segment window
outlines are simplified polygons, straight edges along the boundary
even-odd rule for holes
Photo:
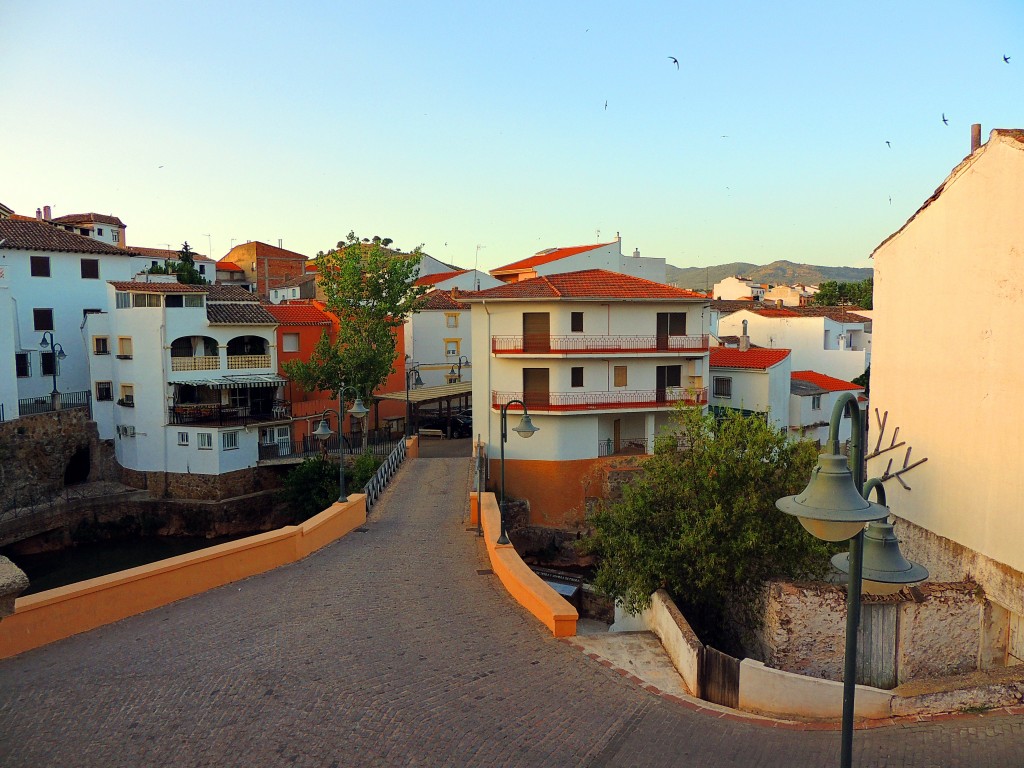
[[[116,292],[115,297],[117,309],[129,308],[131,305],[131,301],[130,294],[123,292]]]
[[[120,396],[117,404],[126,407],[134,407],[134,389],[133,385],[127,384],[122,384],[120,387]]]
[[[458,313],[446,313],[445,315],[447,328],[457,328],[459,323],[459,317]]]
[[[30,354],[26,352],[27,353],[16,353],[15,358],[16,376],[20,378],[25,378],[31,376]]]
[[[583,333],[583,312],[571,312],[571,331]]]
[[[199,264],[198,266],[198,270],[201,275],[205,275],[205,264]]]
[[[197,435],[197,446],[199,450],[212,450],[213,444],[212,433],[204,432],[199,432]]]
[[[40,352],[41,371],[41,375],[48,376],[59,375],[59,364],[56,355],[52,352]]]
[[[614,372],[613,385],[617,387],[623,387],[627,386],[627,366],[614,366]]]
[[[177,434],[177,444],[180,446],[189,446],[189,433],[187,432],[179,431]]]
[[[713,396],[717,398],[727,399],[731,399],[732,387],[732,381],[730,377],[713,377]]]
[[[456,339],[445,339],[445,353],[446,357],[457,357],[460,353],[460,340]]]
[[[189,294],[184,297],[184,307],[199,308],[204,307],[204,296],[201,294]]]
[[[222,446],[223,450],[231,450],[238,449],[239,445],[238,438],[238,431],[233,431],[231,432],[226,432],[222,433]]]
[[[133,355],[133,346],[131,337],[118,337],[118,350],[117,357],[120,359],[132,359]]]
[[[666,379],[664,384],[668,387],[681,387],[681,365],[665,366]]]
[[[811,406],[812,410],[821,410],[821,394],[817,395],[812,396]]]
[[[112,229],[111,234],[112,242],[117,243],[119,242],[120,233],[118,229]]]
[[[33,308],[34,329],[37,331],[54,331],[53,309],[48,309]]]
[[[583,367],[571,367],[571,387],[584,387],[583,378]]]
[[[97,401],[113,401],[112,390],[112,382],[108,381],[97,381],[95,386],[96,398]]]
[[[50,266],[50,258],[46,256],[32,256],[30,259],[30,264],[31,276],[36,277],[51,277]]]
[[[165,298],[165,306],[171,308],[178,308],[183,307],[190,308],[203,307],[203,296],[200,294],[190,294],[167,295]]]
[[[134,307],[161,307],[161,294],[137,293],[132,295],[132,303]]]
[[[282,352],[299,352],[299,333],[284,333],[282,339]]]
[[[446,380],[448,384],[452,384],[459,383],[459,379],[458,375],[446,374]]]
[[[97,236],[103,236],[103,228],[97,228],[96,233],[97,231]]]

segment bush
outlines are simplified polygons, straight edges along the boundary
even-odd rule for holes
[[[369,451],[365,451],[355,459],[351,468],[346,474],[346,479],[350,484],[349,488],[354,492],[358,491],[361,492],[366,483],[371,479],[383,461]]]
[[[292,513],[292,523],[301,522],[319,513],[338,500],[339,492],[339,476],[338,467],[327,458],[322,456],[306,459],[286,475],[280,497]]]

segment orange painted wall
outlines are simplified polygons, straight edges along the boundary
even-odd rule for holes
[[[513,459],[505,459],[505,486],[508,497],[527,499],[530,503],[530,524],[570,530],[583,522],[586,496],[602,496],[603,467],[616,461],[616,457],[565,461],[548,461]],[[489,463],[490,479],[488,488],[500,495],[500,460],[492,458]]]

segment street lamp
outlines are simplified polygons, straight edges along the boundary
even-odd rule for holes
[[[369,413],[354,387],[346,387],[343,383],[339,391],[339,408],[336,412],[332,409],[326,409],[323,413],[319,424],[312,435],[322,441],[328,439],[333,433],[327,421],[327,415],[333,413],[337,414],[339,426],[339,495],[338,502],[343,503],[348,501],[345,489],[344,442],[342,431],[342,424],[344,404],[344,391],[351,390],[357,395],[353,406],[347,412],[357,418],[363,418]]]
[[[49,348],[53,356],[52,365],[53,388],[51,394],[55,410],[59,396],[57,385],[57,371],[58,361],[66,359],[66,355],[61,344],[55,343],[53,333],[48,331],[44,333],[39,345],[43,349]]]
[[[457,362],[458,371],[457,372],[457,381],[460,382],[462,381],[461,376],[461,369],[463,366],[463,362],[464,360],[466,365],[470,365],[470,361],[468,357],[461,354]],[[455,373],[454,366],[453,367],[453,373]]]
[[[411,434],[410,404],[409,397],[410,386],[414,387],[412,388],[423,386],[423,381],[420,375],[418,364],[413,364],[406,372],[405,382],[406,384],[405,435],[406,439],[410,438]]]
[[[862,584],[873,590],[897,591],[901,587],[927,578],[927,570],[904,559],[899,552],[898,543],[887,520],[889,513],[881,480],[874,478],[863,484],[865,454],[861,415],[856,398],[846,391],[838,399],[831,414],[829,439],[832,453],[820,455],[808,485],[801,494],[780,499],[775,504],[780,511],[798,517],[805,528],[818,538],[828,541],[850,540],[850,552],[832,559],[833,564],[849,574],[848,584],[840,767],[851,767],[856,672],[857,636],[860,614]],[[848,405],[851,413],[853,468],[851,472],[846,458],[839,454],[839,426]],[[866,499],[874,489],[881,503],[875,504]],[[869,524],[866,539],[864,525]]]
[[[501,407],[500,414],[500,445],[501,493],[499,505],[500,519],[500,535],[496,543],[506,545],[510,543],[506,529],[505,502],[505,452],[504,447],[507,440],[507,409],[514,404],[520,404],[523,409],[523,415],[519,424],[513,428],[522,438],[529,438],[540,429],[534,426],[528,412],[526,405],[522,400],[512,399]]]

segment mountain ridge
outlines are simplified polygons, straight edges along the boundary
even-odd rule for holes
[[[819,266],[792,262],[785,260],[778,260],[766,265],[759,265],[743,262],[737,262],[701,267],[678,268],[670,264],[666,264],[666,281],[671,285],[696,290],[710,290],[714,284],[729,276],[738,275],[749,278],[755,282],[773,285],[801,283],[815,285],[825,281],[860,282],[873,276],[873,268],[839,267]]]

